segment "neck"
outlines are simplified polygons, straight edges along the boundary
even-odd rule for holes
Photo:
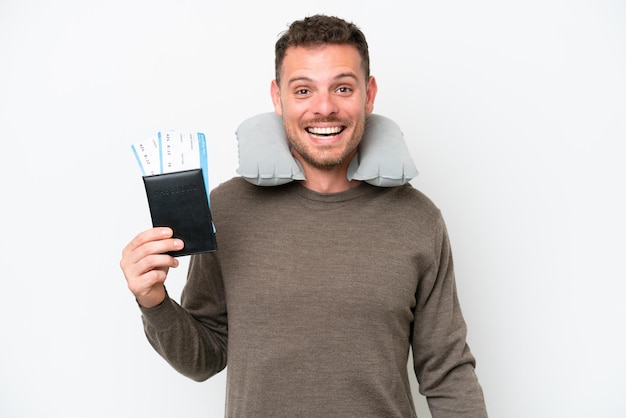
[[[344,171],[341,179],[340,176],[334,175],[328,172],[320,173],[313,176],[306,169],[305,172],[306,180],[302,181],[303,186],[318,193],[337,193],[345,191],[358,186],[361,182],[359,181],[351,181],[347,179],[347,171]]]
[[[318,168],[309,164],[293,149],[294,157],[299,161],[304,171],[305,179],[302,183],[303,186],[318,193],[336,193],[346,191],[359,185],[362,181],[352,181],[348,180],[347,175],[348,167],[352,158],[348,158],[344,164],[335,168],[329,169],[324,169]]]

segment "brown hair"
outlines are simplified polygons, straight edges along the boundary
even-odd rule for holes
[[[276,83],[280,86],[280,72],[287,49],[291,47],[303,47],[320,46],[326,44],[344,44],[353,45],[358,51],[361,57],[362,65],[367,80],[370,75],[370,67],[368,45],[365,37],[361,30],[354,24],[337,17],[322,15],[314,15],[292,23],[289,27],[287,31],[283,32],[275,45],[275,73]]]

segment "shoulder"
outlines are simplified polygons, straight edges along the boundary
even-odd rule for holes
[[[292,189],[295,182],[293,182],[281,185],[269,186],[262,186],[253,184],[238,176],[239,177],[234,177],[220,184],[211,191],[211,198],[215,197],[217,199],[243,197],[253,197],[259,195],[269,195],[282,194],[287,190]]]
[[[228,196],[237,195],[245,193],[245,190],[249,184],[243,178],[239,177],[234,177],[225,182],[220,184],[215,188],[211,192],[211,199],[221,199]]]
[[[219,185],[211,191],[211,207],[221,211],[241,211],[252,210],[259,205],[276,204],[284,203],[284,201],[288,196],[292,196],[294,185],[290,183],[284,185],[270,186],[261,186],[250,183],[241,177],[235,177]]]
[[[388,195],[391,204],[399,205],[399,209],[410,212],[411,215],[416,215],[433,219],[437,218],[441,218],[441,214],[440,210],[432,200],[425,194],[409,183],[403,185],[386,189],[384,194]]]

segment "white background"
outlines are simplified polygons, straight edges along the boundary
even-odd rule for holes
[[[626,359],[625,248],[624,159],[623,143],[626,138],[626,4],[620,0],[430,1],[251,1],[149,0],[71,1],[1,0],[0,5],[0,178],[1,184],[0,417],[222,417],[225,373],[199,384],[178,375],[154,353],[143,336],[139,313],[118,266],[122,247],[150,222],[141,179],[129,145],[162,129],[191,129],[205,132],[209,140],[211,187],[235,175],[237,156],[234,129],[247,117],[272,110],[269,92],[273,71],[273,44],[290,21],[318,12],[336,14],[358,24],[368,37],[379,93],[375,110],[400,124],[421,174],[412,183],[428,194],[443,211],[453,243],[461,303],[469,326],[469,339],[492,418],[625,417]],[[185,265],[169,277],[170,292],[177,296],[185,278]],[[418,399],[421,418],[430,416]]]

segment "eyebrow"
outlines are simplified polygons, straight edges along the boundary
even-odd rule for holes
[[[350,78],[357,82],[358,82],[358,78],[354,73],[350,72],[345,72],[347,73],[341,73],[334,77],[333,80],[339,80],[345,78]],[[313,82],[314,80],[309,77],[303,76],[301,77],[297,77],[293,78],[288,81],[287,85],[290,85],[296,82],[304,81],[307,82]]]

